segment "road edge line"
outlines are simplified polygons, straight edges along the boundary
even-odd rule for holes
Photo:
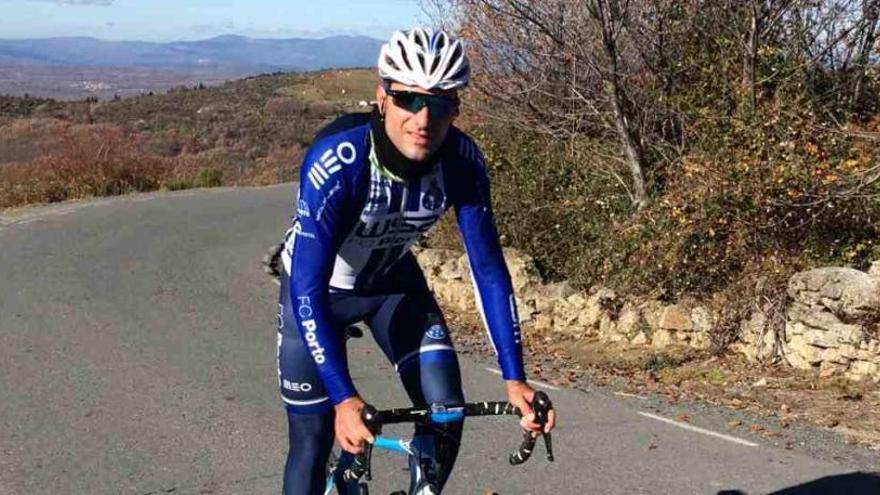
[[[646,412],[638,411],[637,413],[642,416],[659,421],[694,432],[699,433],[749,447],[758,447],[759,444],[732,436],[706,429],[683,423],[672,419]]]

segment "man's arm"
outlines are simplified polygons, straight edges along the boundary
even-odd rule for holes
[[[491,205],[489,183],[484,160],[475,145],[468,140],[466,144],[472,147],[470,155],[476,159],[461,165],[461,174],[454,178],[458,190],[455,206],[458,223],[467,253],[474,284],[477,307],[486,326],[505,380],[525,380],[522,356],[521,336],[513,288],[500,244]]]
[[[328,151],[318,143],[310,149],[301,168],[296,220],[293,229],[294,238],[292,251],[289,284],[291,304],[300,334],[317,367],[331,402],[335,405],[357,394],[347,368],[343,349],[338,336],[334,334],[333,320],[329,307],[328,287],[334,264],[344,230],[347,192],[341,169],[322,166],[321,159]]]
[[[535,391],[526,381],[523,364],[521,336],[513,288],[500,244],[492,210],[488,176],[484,159],[474,143],[468,140],[464,144],[468,152],[464,154],[474,158],[456,179],[459,189],[455,205],[458,222],[468,257],[475,288],[477,305],[488,331],[501,368],[509,401],[523,412],[521,427],[536,436],[540,430],[531,405]],[[551,410],[545,428],[546,433],[554,428],[556,419],[555,411]]]

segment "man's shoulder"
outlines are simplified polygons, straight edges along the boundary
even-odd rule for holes
[[[310,182],[316,190],[320,190],[328,184],[337,182],[344,173],[353,173],[358,168],[358,163],[364,163],[368,152],[369,114],[347,114],[338,118],[319,132],[310,146],[305,158],[301,172],[301,180]]]
[[[325,139],[342,134],[349,134],[353,132],[357,133],[358,131],[363,132],[368,126],[370,119],[370,113],[359,112],[361,113],[352,113],[344,114],[338,117],[329,124],[318,131],[313,141],[316,143]]]
[[[470,136],[456,127],[451,126],[444,144],[444,153],[443,158],[444,162],[452,166],[472,168],[475,167],[480,170],[485,170],[486,166],[485,159],[476,141]]]

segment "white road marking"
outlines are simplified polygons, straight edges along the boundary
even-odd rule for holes
[[[650,413],[644,412],[638,412],[639,415],[669,424],[694,432],[703,434],[749,447],[758,447],[757,443],[752,442],[728,435],[701,428],[697,427],[671,419]]]
[[[526,380],[531,384],[544,388],[555,391],[561,390],[559,388],[549,384],[543,382],[532,380]],[[502,375],[501,371],[490,367],[486,367],[485,370],[498,375]]]
[[[647,397],[625,392],[614,392],[614,395],[621,396],[621,397],[634,398],[640,400],[647,400]]]

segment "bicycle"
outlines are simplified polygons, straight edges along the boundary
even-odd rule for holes
[[[408,423],[427,425],[434,427],[462,420],[466,417],[508,415],[522,416],[520,410],[508,402],[477,402],[454,407],[433,406],[429,407],[379,410],[368,404],[361,413],[362,420],[375,437],[374,443],[365,445],[364,453],[355,455],[345,452],[329,464],[327,482],[324,494],[329,495],[337,485],[344,483],[347,495],[369,495],[368,483],[372,478],[371,460],[373,449],[378,448],[405,455],[417,461],[422,456],[414,442],[381,436],[382,427],[389,424]],[[548,461],[554,462],[551,434],[543,432],[550,411],[554,407],[545,392],[537,391],[533,399],[532,406],[541,429]],[[529,432],[525,432],[520,446],[509,457],[510,465],[524,464],[531,456],[538,439]],[[419,483],[412,493],[416,495],[439,495],[432,472],[419,472]],[[406,491],[395,491],[390,495],[406,495]]]

